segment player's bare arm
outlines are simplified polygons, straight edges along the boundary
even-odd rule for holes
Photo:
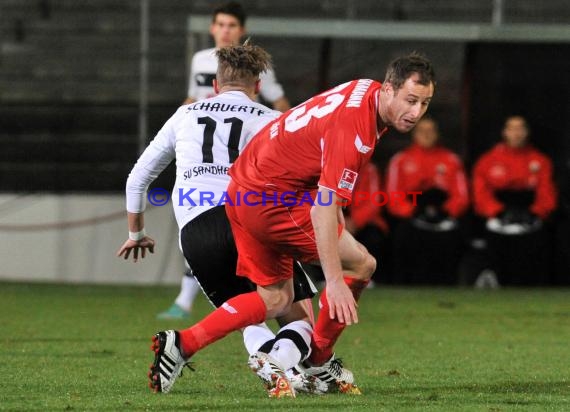
[[[343,228],[347,227],[346,226],[346,222],[345,217],[343,211],[343,206],[341,206],[337,207],[337,215],[338,223],[342,225]]]
[[[127,261],[132,250],[133,254],[133,261],[137,263],[139,255],[139,249],[141,258],[145,258],[147,248],[150,253],[154,253],[155,241],[144,233],[144,213],[132,213],[128,212],[129,237],[119,249],[117,253],[117,257],[122,257]]]
[[[325,199],[325,202],[317,202],[311,211],[311,218],[315,233],[316,243],[321,265],[325,276],[327,288],[327,298],[329,303],[330,309],[329,315],[331,319],[335,318],[340,322],[349,325],[353,323],[358,323],[357,309],[357,305],[352,293],[344,281],[343,271],[338,250],[338,233],[339,213],[342,213],[338,204],[339,199],[336,193],[324,188],[319,188],[320,195],[320,199]],[[332,202],[329,202],[330,196],[332,196]]]

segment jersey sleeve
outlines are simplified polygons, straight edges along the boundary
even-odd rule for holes
[[[535,201],[530,208],[531,212],[532,212],[544,220],[556,207],[557,199],[557,194],[552,175],[552,164],[549,158],[543,158],[541,162],[542,163],[540,172],[538,177],[538,181],[536,189]]]
[[[148,187],[169,164],[175,157],[175,133],[174,126],[176,114],[168,120],[139,158],[130,173],[126,185],[126,208],[128,212],[135,213],[139,213],[145,211],[145,194]]]
[[[450,216],[456,218],[465,213],[469,205],[469,198],[466,178],[461,160],[454,154],[450,154],[448,157],[448,163],[452,172],[452,175],[450,179],[449,196],[443,207]]]
[[[277,81],[274,71],[271,69],[261,74],[260,78],[261,82],[260,87],[260,93],[263,98],[264,99],[269,102],[274,102],[284,96],[284,92],[282,87]]]
[[[401,169],[406,156],[404,152],[399,152],[390,161],[388,166],[387,189],[388,194],[402,193],[402,196],[396,198],[392,201],[388,202],[388,209],[391,214],[397,217],[405,219],[412,217],[414,213],[414,204],[408,200],[403,193],[409,188]]]
[[[374,193],[380,191],[380,177],[377,168],[372,163],[368,163],[362,170],[361,174],[358,178],[356,189],[357,193],[361,191],[369,194],[365,201],[358,201],[358,197],[350,206],[350,217],[352,218],[355,228],[358,230],[362,228],[369,223],[375,220],[380,214],[380,207],[378,203],[369,199]]]
[[[493,190],[490,186],[486,177],[486,173],[489,167],[488,155],[483,155],[476,163],[473,172],[473,204],[476,214],[488,218],[494,217],[504,210],[504,205],[495,198]]]
[[[346,119],[336,127],[328,127],[325,135],[321,140],[322,162],[322,169],[318,185],[328,189],[337,193],[339,197],[351,201],[353,192],[358,176],[362,167],[371,157],[375,143],[363,142],[357,130],[354,126],[357,122]],[[369,149],[366,153],[360,152],[358,148],[366,147],[367,144]]]

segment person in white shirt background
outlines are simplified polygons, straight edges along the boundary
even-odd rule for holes
[[[236,2],[230,2],[214,9],[210,31],[215,43],[215,48],[206,49],[195,53],[192,59],[188,95],[184,103],[188,104],[206,98],[213,97],[215,93],[212,84],[217,68],[218,63],[215,54],[216,49],[238,44],[246,32],[246,15],[242,6]],[[261,75],[261,83],[259,95],[276,110],[283,112],[290,108],[290,104],[284,93],[282,86],[277,82],[274,71],[271,69]]]

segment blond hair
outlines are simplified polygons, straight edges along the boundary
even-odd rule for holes
[[[218,67],[216,77],[218,83],[220,87],[227,86],[237,86],[254,87],[259,78],[259,74],[271,68],[271,56],[262,48],[246,41],[243,45],[231,46],[218,49],[216,53],[218,60]]]

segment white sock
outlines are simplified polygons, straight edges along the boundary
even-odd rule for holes
[[[283,327],[279,331],[276,336],[276,341],[269,355],[279,362],[285,371],[295,366],[303,360],[307,358],[310,353],[310,345],[313,328],[307,321],[294,321]]]
[[[249,326],[244,329],[243,334],[244,344],[249,354],[251,355],[257,352],[262,345],[268,341],[275,339],[275,334],[268,327],[265,322],[260,324],[254,325]]]
[[[184,275],[182,279],[180,292],[175,301],[178,306],[187,311],[191,311],[190,310],[197,294],[201,289],[199,284],[193,276]]]

